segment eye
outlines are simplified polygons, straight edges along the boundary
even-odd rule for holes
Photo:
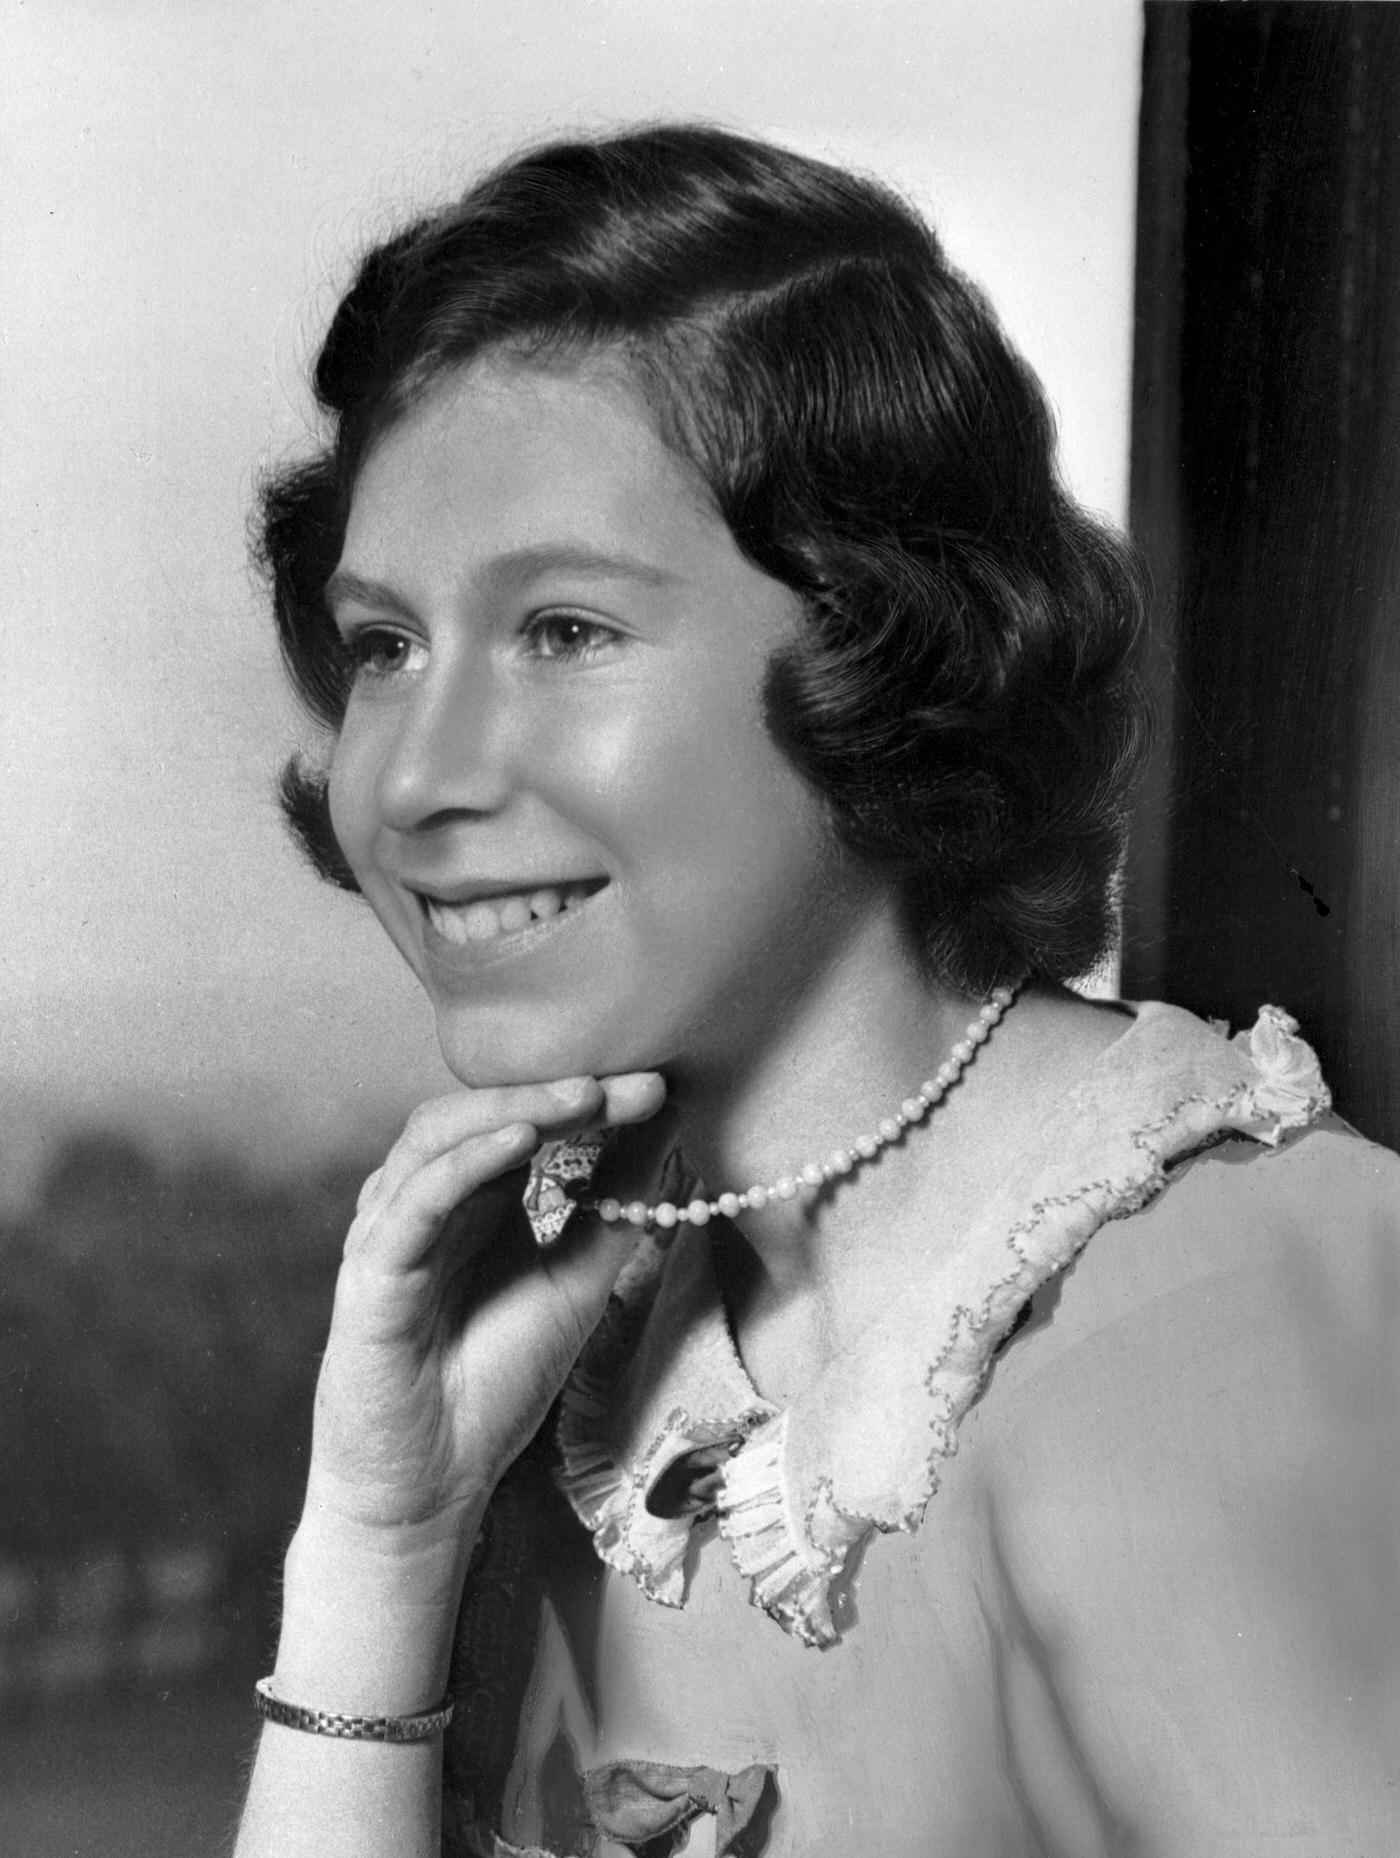
[[[522,628],[522,635],[532,655],[545,660],[577,660],[592,657],[618,639],[618,633],[611,627],[582,615],[565,612],[547,612],[532,616]]]
[[[381,626],[364,626],[347,633],[342,642],[342,650],[355,677],[380,678],[388,677],[406,668],[416,642],[405,634]]]

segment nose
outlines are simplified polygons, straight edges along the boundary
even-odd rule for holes
[[[451,661],[437,657],[401,704],[377,777],[380,820],[392,830],[413,834],[464,816],[488,816],[503,809],[515,788],[514,722],[510,696],[488,653],[464,652]]]

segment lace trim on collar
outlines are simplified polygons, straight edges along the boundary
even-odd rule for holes
[[[693,1515],[660,1516],[646,1502],[669,1465],[696,1448],[730,1440],[737,1448],[719,1472],[718,1523],[756,1604],[808,1646],[827,1647],[838,1639],[830,1596],[852,1549],[873,1530],[915,1530],[938,1484],[938,1463],[956,1452],[959,1424],[980,1390],[996,1348],[1038,1287],[1068,1264],[1107,1220],[1133,1214],[1164,1188],[1169,1167],[1233,1134],[1275,1146],[1330,1107],[1316,1058],[1284,1011],[1264,1006],[1253,1029],[1231,1041],[1179,1009],[1148,1004],[1057,1112],[955,1256],[932,1265],[930,1277],[855,1358],[844,1357],[786,1411],[765,1402],[749,1382],[727,1330],[702,1231],[653,1235],[643,1242],[564,1391],[559,1418],[560,1484],[605,1561],[662,1604],[683,1606]],[[871,1411],[902,1416],[899,1425],[868,1426]]]

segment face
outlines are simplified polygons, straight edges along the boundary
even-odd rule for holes
[[[875,883],[834,846],[818,800],[772,744],[761,716],[766,661],[801,623],[796,596],[746,562],[691,469],[667,449],[623,376],[600,365],[561,372],[491,359],[455,376],[380,442],[362,469],[329,602],[358,669],[331,768],[332,822],[365,897],[429,993],[448,1066],[472,1085],[655,1068],[672,1073],[735,1061],[792,1011],[849,942],[875,901]]]

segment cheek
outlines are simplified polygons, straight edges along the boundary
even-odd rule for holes
[[[555,741],[553,789],[560,804],[604,843],[621,876],[632,879],[663,909],[667,898],[704,890],[710,900],[744,897],[764,872],[799,879],[800,870],[828,860],[834,849],[822,804],[774,745],[763,723],[755,690],[711,689],[679,679],[649,704],[621,717],[599,718]]]
[[[739,884],[757,877],[760,860],[763,868],[804,865],[827,843],[824,805],[779,750],[764,724],[756,683],[740,692],[725,689],[709,704],[698,702],[678,707],[669,718],[669,741],[663,774],[677,819],[683,821],[694,842],[727,849]]]
[[[374,837],[375,791],[375,765],[361,731],[348,719],[334,745],[329,768],[328,797],[331,823],[337,842],[361,883]]]

